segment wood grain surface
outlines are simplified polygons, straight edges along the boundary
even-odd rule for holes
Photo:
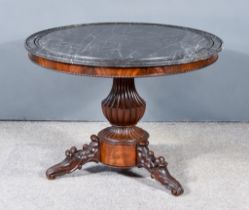
[[[203,68],[213,63],[218,59],[218,55],[214,55],[207,59],[185,64],[172,65],[166,66],[151,67],[147,67],[125,68],[100,67],[88,66],[78,65],[66,63],[59,62],[50,60],[30,54],[29,55],[30,59],[41,66],[46,68],[68,73],[82,75],[102,77],[141,77],[156,76],[160,76],[174,74],[187,72]]]

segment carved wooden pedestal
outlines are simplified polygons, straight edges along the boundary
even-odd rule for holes
[[[150,172],[151,176],[171,190],[172,194],[177,196],[183,193],[183,189],[177,180],[171,176],[167,169],[167,163],[163,157],[155,157],[154,153],[148,149],[148,140],[149,134],[139,127],[135,126],[142,117],[145,111],[146,103],[137,93],[134,82],[134,78],[114,78],[112,89],[107,98],[102,101],[102,109],[105,116],[112,126],[105,128],[96,135],[91,135],[91,143],[88,145],[83,145],[82,149],[78,150],[74,147],[66,151],[66,157],[64,161],[53,166],[47,170],[46,174],[49,179],[53,179],[58,176],[70,173],[77,169],[81,169],[82,165],[90,161],[99,162],[112,167],[129,168],[136,166],[140,168],[142,167],[146,169]]]

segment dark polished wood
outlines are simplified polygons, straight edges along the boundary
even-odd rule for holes
[[[78,169],[81,169],[82,165],[83,165],[88,162],[94,162],[98,163],[99,161],[99,139],[96,135],[92,135],[91,138],[91,143],[89,144],[84,144],[82,148],[83,149],[78,150],[76,147],[72,147],[68,150],[65,151],[66,158],[61,162],[51,167],[46,171],[46,175],[48,179],[55,179],[56,177],[70,173]]]
[[[74,147],[66,151],[66,159],[48,169],[46,173],[49,179],[53,179],[57,177],[74,171],[81,168],[84,164],[91,161],[100,162],[108,166],[121,168],[142,167],[146,169],[150,172],[152,178],[154,178],[171,190],[172,195],[178,196],[183,193],[183,189],[177,180],[171,176],[167,169],[167,163],[163,157],[156,158],[153,152],[148,149],[148,142],[149,134],[144,130],[136,126],[137,122],[141,119],[145,111],[146,103],[138,94],[135,87],[134,78],[114,78],[112,88],[109,94],[102,102],[102,110],[106,118],[112,125],[100,131],[97,136],[94,135],[91,137],[92,141],[89,145],[84,145],[82,149],[78,150]]]
[[[102,102],[102,110],[105,116],[112,126],[100,131],[98,135],[100,139],[101,143],[101,161],[105,164],[110,165],[116,167],[131,167],[136,165],[136,146],[138,142],[142,141],[147,140],[149,136],[147,132],[142,129],[135,126],[144,114],[146,105],[145,101],[141,98],[137,92],[135,87],[134,78],[114,78],[112,88],[109,94]]]
[[[183,189],[179,182],[173,177],[172,177],[167,168],[168,163],[166,162],[164,157],[160,156],[159,157],[155,157],[154,152],[150,150],[149,150],[148,146],[149,142],[147,141],[145,142],[140,142],[137,146],[137,165],[139,168],[143,168],[147,169],[150,173],[152,178],[156,179],[158,181],[169,189],[173,195],[177,196],[182,194],[184,190]]]
[[[103,77],[137,77],[156,76],[160,76],[187,72],[199,69],[207,66],[213,63],[218,59],[218,55],[214,55],[209,58],[208,59],[190,63],[166,66],[150,67],[125,68],[98,67],[78,65],[66,63],[59,62],[50,60],[30,54],[29,55],[30,59],[34,62],[46,68],[68,73],[75,74],[92,76]]]
[[[111,126],[99,132],[98,136],[100,140],[100,152],[101,150],[100,158],[101,162],[107,165],[115,167],[123,167],[127,168],[131,167],[136,166],[136,158],[137,154],[136,147],[139,142],[147,140],[149,136],[147,132],[140,128],[135,126]]]
[[[135,125],[143,117],[145,110],[146,104],[144,100],[140,97],[136,90],[134,80],[133,78],[129,79],[119,78],[113,78],[113,85],[111,91],[107,97],[102,102],[102,110],[104,114],[107,119],[112,125],[121,126],[126,126]]]

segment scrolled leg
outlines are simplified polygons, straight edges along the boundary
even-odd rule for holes
[[[99,161],[99,139],[96,135],[92,135],[90,144],[84,144],[82,148],[83,149],[78,150],[76,147],[72,147],[68,150],[65,151],[66,158],[61,162],[49,168],[46,172],[47,178],[50,179],[54,179],[59,176],[70,173],[78,169],[81,169],[82,165],[83,165],[88,162],[94,162],[98,163]]]
[[[159,156],[161,157],[155,157],[154,152],[149,150],[148,145],[148,140],[147,142],[143,142],[138,144],[137,147],[137,167],[147,169],[150,173],[152,178],[154,178],[169,189],[170,189],[172,194],[176,196],[180,195],[183,193],[183,189],[179,182],[174,178],[171,176],[167,168],[167,163],[164,158],[165,157]]]

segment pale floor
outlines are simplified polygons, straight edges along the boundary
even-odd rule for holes
[[[183,185],[185,192],[181,197],[173,197],[162,185],[151,179],[149,175],[145,170],[135,168],[127,172],[123,172],[92,163],[85,165],[82,170],[52,181],[47,180],[45,176],[45,169],[64,158],[64,150],[74,145],[80,147],[84,143],[88,143],[90,134],[95,134],[108,124],[105,123],[39,122],[0,122],[0,210],[32,209],[51,210],[77,209],[84,210],[116,210],[134,210],[138,209],[149,210],[233,210],[249,210],[249,123],[142,123],[138,125],[150,132],[150,139],[151,147],[157,155],[164,155],[169,163],[168,169]]]

